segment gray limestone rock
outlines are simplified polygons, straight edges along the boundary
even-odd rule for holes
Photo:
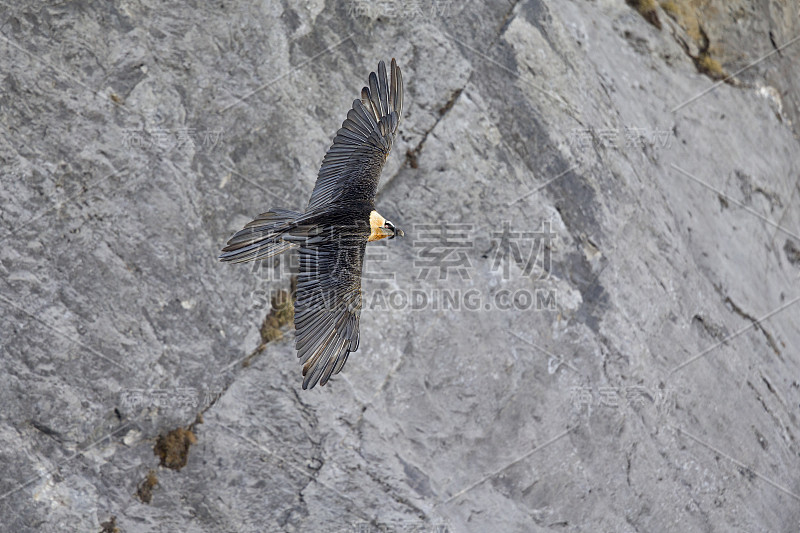
[[[317,2],[25,3],[0,7],[0,162],[0,530],[61,532],[462,531],[796,531],[800,525],[800,157],[800,39],[797,3],[786,1],[659,2],[660,30],[622,1]],[[290,323],[264,344],[259,333],[273,294],[290,286],[292,256],[254,266],[221,264],[215,257],[229,236],[255,215],[272,207],[303,209],[333,135],[377,62],[396,56],[406,83],[405,111],[377,200],[378,210],[406,231],[406,238],[371,245],[366,262],[361,347],[327,386],[303,392]]]

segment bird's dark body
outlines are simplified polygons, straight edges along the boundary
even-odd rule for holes
[[[328,206],[326,210],[315,216],[305,219],[307,223],[317,225],[338,225],[345,226],[357,224],[360,222],[365,226],[366,236],[368,236],[370,232],[368,223],[371,212],[375,210],[374,202],[365,202],[356,196],[352,202],[342,201]]]
[[[231,238],[220,257],[222,261],[243,262],[269,257],[293,247],[298,249],[300,265],[295,306],[296,349],[303,364],[303,388],[313,387],[317,383],[324,385],[332,375],[340,371],[351,352],[358,348],[361,301],[361,275],[366,244],[371,240],[404,235],[376,212],[374,202],[381,171],[393,144],[402,110],[403,90],[402,77],[396,62],[391,60],[391,79],[387,78],[385,65],[381,60],[377,72],[369,75],[369,86],[362,89],[361,100],[355,100],[324,159],[305,213],[277,209],[261,214]]]

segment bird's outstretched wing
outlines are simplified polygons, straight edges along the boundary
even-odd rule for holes
[[[362,89],[360,100],[355,100],[352,107],[324,158],[308,206],[307,211],[339,201],[345,202],[355,200],[370,201],[374,199],[381,171],[391,149],[402,112],[403,98],[403,84],[401,72],[393,58],[390,65],[391,76],[388,80],[385,63],[380,60],[377,74],[373,71],[369,76],[369,86]]]
[[[361,306],[361,273],[366,243],[364,228],[335,226],[323,227],[315,226],[307,229],[305,234],[294,233],[287,238],[299,244],[299,269],[295,307],[296,349],[303,365],[303,389],[312,388],[318,383],[325,385],[331,375],[340,372],[350,353],[358,348],[359,338],[359,322]]]

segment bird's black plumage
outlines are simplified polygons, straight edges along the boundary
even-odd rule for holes
[[[392,147],[402,111],[403,85],[400,69],[392,58],[389,78],[383,60],[369,77],[369,87],[362,88],[361,99],[355,100],[323,161],[305,213],[277,209],[261,214],[230,239],[219,258],[224,261],[243,262],[270,257],[297,246],[300,260],[295,307],[296,349],[303,364],[303,389],[325,384],[331,376],[342,369],[350,353],[358,348],[361,304],[361,275],[366,244],[369,240],[403,234],[375,211],[374,201],[381,172]]]

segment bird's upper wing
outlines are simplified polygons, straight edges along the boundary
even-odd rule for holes
[[[372,200],[375,195],[381,171],[393,144],[402,111],[403,99],[403,84],[401,72],[393,58],[391,64],[391,78],[387,79],[385,63],[380,60],[377,74],[373,71],[369,76],[369,86],[362,89],[360,100],[355,100],[352,107],[324,158],[308,206],[307,211],[324,206],[338,200],[360,199]]]
[[[293,234],[287,238],[299,244],[299,269],[295,307],[296,348],[303,367],[303,389],[313,387],[318,383],[324,385],[332,374],[338,373],[344,365],[350,352],[359,348],[359,321],[362,302],[361,295],[361,273],[366,243],[364,229],[335,226],[322,227],[315,226],[307,229],[305,234]]]

